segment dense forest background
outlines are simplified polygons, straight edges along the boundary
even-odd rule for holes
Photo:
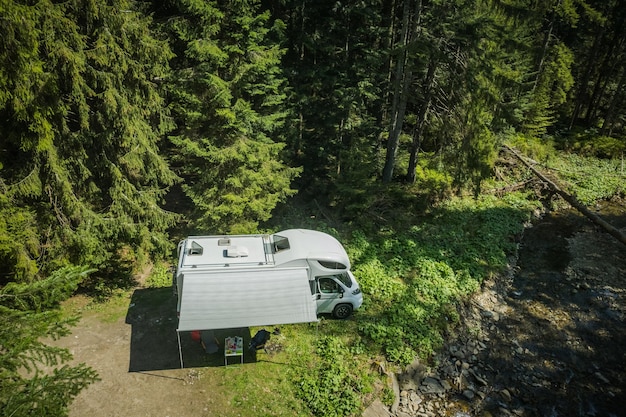
[[[139,2],[127,0],[0,0],[0,295],[3,389],[1,404],[25,400],[4,395],[13,388],[35,397],[45,385],[51,401],[41,396],[39,408],[62,404],[96,376],[85,367],[65,368],[42,382],[26,382],[17,370],[26,365],[36,373],[36,363],[58,364],[66,355],[38,342],[40,335],[61,335],[70,323],[51,308],[78,288],[99,293],[126,283],[135,266],[171,256],[173,227],[208,233],[247,233],[261,228],[277,206],[295,194],[329,208],[355,228],[376,228],[388,207],[405,203],[415,210],[456,193],[480,194],[483,181],[494,174],[494,163],[503,142],[528,150],[545,147],[603,158],[622,158],[626,143],[626,9],[620,0],[367,0],[351,1],[303,0],[176,0]],[[74,388],[68,391],[64,382],[74,381]]]

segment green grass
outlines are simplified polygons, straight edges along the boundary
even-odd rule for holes
[[[292,374],[291,365],[284,363],[286,359],[286,354],[279,354],[267,358],[263,358],[257,363],[240,366],[236,365],[227,367],[209,368],[204,370],[204,380],[212,379],[211,384],[217,383],[220,391],[214,392],[214,396],[221,397],[221,401],[226,405],[220,415],[225,417],[234,416],[311,416],[310,412],[305,408],[303,403],[297,399],[293,392],[294,387],[290,378]]]
[[[364,306],[350,318],[342,321],[322,317],[319,323],[280,326],[283,335],[271,339],[282,346],[276,354],[259,353],[256,362],[227,367],[212,365],[200,368],[201,377],[195,385],[210,393],[210,406],[219,408],[221,416],[338,416],[359,415],[374,397],[390,400],[386,377],[379,375],[372,363],[387,362],[387,367],[396,370],[418,357],[427,358],[442,344],[444,330],[458,321],[455,305],[479,287],[482,281],[506,265],[507,255],[515,249],[514,235],[521,231],[535,205],[519,193],[505,198],[453,199],[432,207],[429,213],[410,224],[386,224],[382,227],[363,230],[335,230],[323,225],[316,228],[333,232],[340,236],[353,262],[353,270],[364,291]],[[171,277],[164,263],[155,266],[146,281],[147,290],[141,293],[141,302],[155,311],[172,296],[167,289]],[[104,303],[88,303],[79,307],[82,311],[97,314],[104,322],[114,322],[127,313],[131,294],[120,292]],[[278,227],[299,227],[299,224],[283,224]],[[135,293],[134,303],[140,300]]]
[[[172,287],[172,272],[170,268],[170,263],[164,261],[160,261],[153,265],[147,278],[145,286],[149,288],[157,288]]]
[[[389,400],[389,390],[374,391],[375,380],[387,383],[382,376],[373,375],[370,364],[386,361],[389,368],[398,370],[418,357],[426,360],[442,345],[444,332],[458,321],[457,304],[480,287],[481,283],[493,274],[500,272],[507,264],[507,257],[516,250],[516,237],[539,204],[521,193],[510,194],[501,199],[491,196],[476,198],[453,198],[432,206],[426,214],[407,216],[405,201],[395,202],[395,194],[376,195],[375,199],[386,207],[386,219],[397,219],[365,227],[354,226],[350,229],[331,229],[315,216],[319,224],[316,228],[336,234],[347,249],[353,265],[352,269],[364,293],[364,306],[348,321],[322,320],[316,328],[294,326],[294,348],[298,353],[292,357],[305,371],[294,374],[292,383],[297,388],[293,391],[315,416],[337,415],[358,415],[373,396]],[[281,218],[288,220],[274,228],[304,227],[299,218],[310,228],[311,215],[292,213]],[[361,383],[355,385],[348,382],[356,380]]]
[[[573,154],[564,154],[557,159],[551,162],[549,166],[555,169],[561,180],[569,191],[575,195],[580,202],[586,205],[593,205],[599,200],[608,199],[614,196],[626,193],[626,170],[623,165],[623,161],[616,159],[603,159],[591,157],[583,157]]]
[[[97,315],[98,319],[104,323],[114,323],[126,316],[128,309],[129,302],[132,292],[131,290],[126,290],[118,289],[111,293],[111,295],[105,299],[101,298],[91,298],[87,296],[74,296],[63,303],[63,308],[64,314],[68,316],[90,314]]]

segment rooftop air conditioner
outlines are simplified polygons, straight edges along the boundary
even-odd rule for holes
[[[229,246],[226,250],[226,257],[231,258],[243,257],[247,257],[249,253],[247,248],[242,246]]]

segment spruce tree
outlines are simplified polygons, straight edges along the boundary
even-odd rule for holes
[[[72,399],[83,389],[91,383],[97,380],[97,374],[84,364],[71,366],[66,364],[72,356],[67,349],[55,347],[45,344],[41,339],[48,338],[55,339],[69,334],[69,327],[76,322],[76,318],[64,318],[59,309],[59,304],[75,291],[79,283],[90,271],[83,267],[66,267],[55,271],[48,278],[29,283],[10,283],[0,288],[0,367],[0,412],[2,416],[23,417],[35,415],[45,417],[53,417],[66,416]]]
[[[284,121],[285,81],[280,69],[280,60],[283,53],[278,42],[280,34],[280,22],[271,23],[267,12],[261,12],[257,1],[208,2],[199,0],[175,0],[166,6],[156,5],[156,16],[165,22],[164,29],[168,34],[176,57],[172,62],[172,74],[167,83],[171,109],[178,128],[171,135],[173,161],[184,180],[183,189],[194,205],[194,224],[196,228],[215,233],[254,231],[260,221],[267,220],[276,204],[295,192],[289,186],[300,170],[286,166],[281,157],[284,143],[278,132]]]
[[[150,20],[137,11],[133,2],[128,0],[96,1],[73,0],[59,3],[44,0],[37,2],[3,1],[0,22],[3,41],[0,47],[0,115],[0,135],[3,139],[0,161],[3,165],[2,176],[7,187],[13,190],[13,204],[31,208],[39,227],[48,239],[45,260],[106,266],[123,252],[134,256],[165,250],[168,244],[164,231],[176,218],[159,207],[166,190],[176,179],[159,150],[161,138],[171,126],[156,82],[166,74],[170,54],[167,44],[154,38],[149,29]]]
[[[331,200],[338,196],[359,193],[378,176],[381,164],[377,155],[380,145],[383,94],[385,90],[385,58],[383,18],[380,2],[373,0],[351,2],[290,0],[269,2],[275,16],[285,22],[287,39],[284,66],[290,83],[289,105],[293,112],[288,120],[288,149],[292,158],[303,166],[303,173],[299,183],[301,188],[315,194],[322,193]]]

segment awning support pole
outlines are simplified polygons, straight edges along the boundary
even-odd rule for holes
[[[181,369],[185,368],[184,367],[182,351],[181,344],[180,333],[177,329],[177,333],[178,343],[179,353]]]

